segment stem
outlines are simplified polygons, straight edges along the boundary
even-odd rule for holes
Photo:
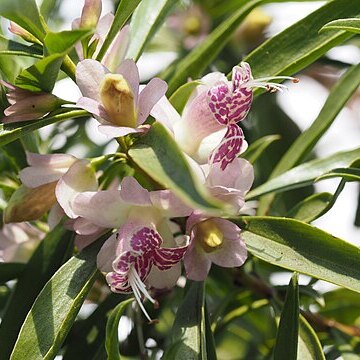
[[[63,61],[61,68],[75,83],[76,81],[75,74],[76,70],[76,66],[69,56],[67,55],[66,55]]]
[[[138,304],[136,302],[135,315],[135,323],[138,341],[140,353],[140,357],[141,359],[145,359],[146,357],[146,351],[144,343],[144,338],[142,325],[142,313]]]

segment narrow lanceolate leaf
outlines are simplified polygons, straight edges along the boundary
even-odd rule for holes
[[[63,121],[67,119],[71,119],[75,118],[84,117],[88,115],[87,111],[81,110],[73,110],[51,116],[48,116],[40,120],[33,120],[28,122],[14,123],[4,124],[0,124],[0,146],[2,146],[16,140],[22,136],[40,128],[54,123]]]
[[[291,209],[287,215],[287,217],[295,218],[296,219],[308,223],[313,221],[323,214],[324,210],[328,208],[329,204],[333,201],[333,195],[324,191],[323,193],[318,193],[310,196],[299,203],[295,207]]]
[[[63,225],[59,224],[52,232],[50,232],[40,244],[24,269],[16,285],[16,287],[0,324],[0,337],[1,359],[8,359],[14,345],[23,322],[35,299],[45,284],[63,263],[64,257],[72,243],[72,238],[71,234],[63,229]]]
[[[213,201],[206,193],[205,189],[198,183],[181,151],[167,130],[159,123],[154,123],[148,133],[144,136],[130,149],[128,154],[133,162],[151,178],[164,187],[170,189],[188,204],[192,204],[200,208],[214,211],[221,206],[218,202]]]
[[[116,35],[126,23],[129,18],[137,7],[141,0],[121,0],[116,11],[114,20],[104,42],[97,56],[96,60],[101,61]]]
[[[28,68],[23,70],[16,79],[15,84],[19,87],[28,90],[36,92],[51,92],[54,87],[56,81],[63,61],[63,55],[59,54],[54,54],[43,58]]]
[[[119,345],[118,332],[119,322],[122,315],[128,305],[133,302],[134,299],[131,298],[122,302],[115,307],[112,311],[108,319],[106,330],[106,339],[105,343],[108,359],[115,360],[120,360],[121,358],[119,351]]]
[[[48,282],[37,298],[26,318],[21,330],[10,359],[17,360],[54,359],[58,352],[60,347],[73,324],[79,310],[97,275],[96,258],[98,251],[104,241],[99,240],[65,263]]]
[[[76,30],[68,31],[64,31],[56,33],[52,32],[47,33],[44,40],[45,49],[47,54],[61,54],[65,55],[74,47],[77,42],[91,35],[93,31],[89,30],[84,30],[78,29]]]
[[[178,112],[180,114],[181,114],[191,94],[196,87],[201,84],[201,81],[191,81],[179,87],[172,95],[169,99],[170,102],[173,106]]]
[[[300,313],[299,322],[299,338],[297,356],[297,360],[325,360],[325,357],[322,348],[321,344],[315,332],[304,317]]]
[[[272,173],[272,178],[290,169],[301,162],[304,157],[309,154],[322,136],[328,129],[331,125],[348,100],[358,88],[360,84],[360,64],[350,68],[342,77],[332,89],[325,103],[318,116],[309,128],[300,135],[282,158]]]
[[[26,265],[22,263],[9,263],[1,262],[0,265],[0,284],[19,277],[25,269]]]
[[[251,64],[254,77],[274,76],[279,74],[288,75],[295,73],[312,63],[330,49],[348,39],[352,34],[343,31],[327,32],[319,33],[320,28],[330,21],[343,17],[352,17],[360,15],[360,2],[351,0],[335,0],[329,2],[322,7],[264,43],[257,48],[244,59]]]
[[[183,360],[193,359],[196,360],[207,360],[206,341],[205,306],[204,301],[204,282],[193,282],[187,293],[185,298],[182,303],[177,312],[172,331],[172,343],[165,357],[166,360],[174,359]]]
[[[16,23],[40,40],[43,40],[46,32],[45,28],[38,9],[35,0],[26,0],[26,5],[23,0],[0,0],[0,15]]]
[[[286,218],[264,217],[246,217],[233,221],[244,229],[242,236],[246,243],[248,250],[255,256],[267,262],[277,266],[309,275],[347,288],[355,291],[360,292],[360,249],[345,241],[335,237],[321,230],[297,220]]]
[[[131,29],[130,43],[127,55],[128,58],[132,58],[137,62],[145,47],[149,42],[163,23],[167,15],[177,2],[176,0],[142,0],[140,4],[135,11],[132,17],[130,25]]]
[[[206,68],[216,57],[225,46],[242,21],[252,9],[264,2],[264,0],[244,0],[239,3],[238,8],[232,15],[218,26],[200,45],[163,74],[163,78],[169,82],[168,94],[170,95],[180,86],[186,82],[189,77],[198,78]]]
[[[241,154],[241,157],[246,159],[251,163],[253,164],[263,153],[272,143],[282,138],[278,135],[267,135],[257,140],[251,144],[249,146],[244,153]]]
[[[323,26],[320,30],[320,31],[333,30],[343,30],[358,34],[360,34],[360,18],[348,18],[346,19],[340,19],[332,21]]]
[[[340,177],[349,182],[354,181],[360,181],[360,169],[358,168],[348,167],[350,168],[345,168],[335,169],[317,178],[316,181],[318,181],[326,179]]]
[[[266,182],[248,193],[247,199],[252,199],[271,192],[280,192],[300,187],[311,184],[314,180],[336,168],[347,168],[356,160],[360,158],[360,148],[350,151],[340,152],[326,158],[311,161],[298,166]]]
[[[42,58],[42,52],[41,47],[35,46],[37,45],[29,46],[25,45],[12,40],[7,39],[1,35],[0,36],[0,55],[10,55],[27,56],[37,58]]]
[[[299,299],[298,276],[296,272],[291,279],[287,290],[285,302],[282,311],[278,328],[276,342],[274,349],[274,360],[297,360],[299,324]]]

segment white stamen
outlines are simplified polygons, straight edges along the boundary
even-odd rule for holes
[[[149,322],[153,322],[146,310],[143,304],[142,299],[143,295],[146,298],[154,304],[156,304],[156,300],[153,299],[150,295],[146,289],[144,284],[141,280],[137,272],[134,268],[132,265],[131,267],[128,274],[128,278],[130,285],[132,289],[137,302],[141,309],[144,314],[149,321]]]
[[[286,76],[275,76],[271,77],[266,77],[254,79],[249,81],[244,84],[247,87],[256,87],[263,88],[269,91],[273,90],[282,92],[284,89],[288,89],[289,88],[285,85],[277,83],[271,82],[268,80],[290,80],[294,82],[295,83],[299,81],[297,78]]]

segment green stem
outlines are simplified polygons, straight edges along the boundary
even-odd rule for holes
[[[61,68],[75,83],[76,81],[75,74],[76,70],[76,66],[69,56],[67,55],[66,55],[63,61]]]

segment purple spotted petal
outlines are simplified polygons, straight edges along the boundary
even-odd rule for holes
[[[113,269],[118,273],[125,274],[130,270],[130,266],[135,263],[135,262],[137,255],[131,252],[132,251],[128,251],[121,254],[120,255],[113,263]]]
[[[252,79],[252,75],[250,66],[247,62],[243,62],[242,61],[241,66],[235,66],[233,69],[232,73],[232,77],[233,91],[234,91],[239,88],[243,85],[248,82]]]
[[[148,227],[144,227],[134,234],[130,241],[131,248],[136,252],[143,254],[154,251],[155,249],[159,248],[162,243],[162,240],[159,234],[154,230]]]
[[[237,156],[240,153],[242,144],[243,144],[244,138],[243,132],[239,126],[235,124],[230,124],[227,129],[227,131],[222,141],[218,147],[214,151],[211,156],[210,163],[214,163],[221,162],[221,169],[224,170]]]
[[[165,270],[169,269],[175,265],[180,261],[182,260],[186,251],[188,247],[188,245],[184,246],[175,248],[160,248],[155,251],[154,260],[154,265],[161,270]]]
[[[115,273],[117,272],[111,272],[106,275],[106,280],[110,286],[112,291],[114,292],[123,293],[128,293],[132,292],[132,289],[128,281],[128,277],[126,275]]]

